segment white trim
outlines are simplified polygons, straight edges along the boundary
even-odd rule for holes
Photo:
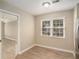
[[[16,39],[14,39],[9,37],[5,37],[5,39],[12,40],[12,41],[16,41],[17,43]]]
[[[9,36],[5,36],[5,38],[11,40],[16,41],[18,39],[10,37]]]
[[[19,52],[19,54],[21,54],[25,52],[34,47],[34,45],[31,46]]]
[[[67,50],[58,48],[46,46],[45,45],[35,44],[35,46],[38,46],[51,49],[60,51],[64,52],[71,53],[74,55],[74,51]]]
[[[36,46],[42,47],[54,50],[65,52],[70,53],[74,55],[74,51],[67,50],[58,48],[52,47],[47,46],[38,44],[35,44],[19,52],[18,54],[22,54],[23,53]]]
[[[0,13],[1,12],[9,14],[16,16],[19,16],[19,14],[9,11],[2,9],[0,9]]]
[[[74,53],[75,51],[74,55],[74,59],[76,59],[76,55],[77,51],[76,50],[78,46],[77,45],[77,40],[76,39],[78,27],[79,26],[77,18],[77,5],[76,3],[74,10],[74,28],[73,26],[74,32],[73,30],[74,36],[74,40],[73,38],[74,44]]]
[[[74,40],[73,38],[74,44],[74,52],[76,53],[76,40],[75,41],[76,37],[76,19],[77,7],[75,5],[74,12],[74,25],[73,30],[74,28],[73,34],[74,32],[73,36],[74,34]],[[74,53],[74,58],[76,59],[76,54],[75,54]]]
[[[53,20],[54,20],[58,19],[56,20],[61,19],[63,20],[63,27],[56,27],[59,28],[63,28],[63,37],[61,37],[53,36],[53,32],[52,35],[53,37],[60,38],[65,38],[65,16],[61,17],[53,18]],[[52,24],[53,26],[53,21]],[[54,26],[53,28],[55,28]]]
[[[20,42],[20,36],[21,38],[20,33],[20,28],[21,30],[20,26],[21,22],[20,24],[20,15],[18,15],[18,37],[17,44],[18,42],[17,47],[16,56],[20,51],[20,45],[21,47]]]

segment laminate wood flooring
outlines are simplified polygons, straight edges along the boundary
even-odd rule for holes
[[[16,59],[74,59],[74,58],[73,54],[65,52],[57,51],[58,50],[53,50],[41,47],[37,46],[34,47],[20,55],[16,56]]]
[[[16,51],[16,42],[12,40],[8,39],[3,39],[2,42],[2,59],[15,59]]]
[[[79,59],[79,54],[76,54],[76,59]]]

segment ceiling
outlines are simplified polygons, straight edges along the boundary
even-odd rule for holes
[[[48,1],[50,2],[54,0],[4,0],[7,2],[14,5],[15,6],[19,8],[32,14],[33,15],[38,15],[46,13],[58,11],[70,9],[74,7],[76,3],[77,4],[79,1],[79,0],[60,0],[60,2],[53,4],[50,6],[46,8],[47,7],[42,6],[42,3]]]

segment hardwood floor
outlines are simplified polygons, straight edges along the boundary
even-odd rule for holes
[[[16,49],[15,51],[16,43],[16,42],[12,40],[7,39],[3,39],[2,42],[2,59],[14,59],[15,57]]]
[[[36,46],[31,49],[27,51],[22,54],[17,56],[16,59],[74,59],[73,54],[64,52],[56,51],[57,50],[52,50],[45,48]]]
[[[76,59],[79,59],[79,54],[76,54]]]

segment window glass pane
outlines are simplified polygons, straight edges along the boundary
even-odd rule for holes
[[[54,37],[56,34],[57,33],[53,33]]]
[[[53,28],[53,32],[59,32],[59,29],[57,28]]]
[[[42,28],[42,31],[46,31],[46,28]]]
[[[59,24],[59,20],[55,20],[57,21],[57,24]]]
[[[57,28],[53,28],[53,35],[58,35],[59,30]]]
[[[63,28],[60,28],[60,33],[63,33]]]
[[[63,23],[63,19],[55,19],[52,21],[54,22],[50,22],[50,20],[48,20],[42,21],[42,33],[43,35],[47,35],[50,36],[52,34],[52,36],[63,37],[64,36],[63,33],[64,35],[63,31],[64,33]],[[51,27],[51,23],[52,23],[52,28]],[[50,31],[52,30],[52,32]]]
[[[58,31],[57,36],[59,36],[59,32]]]
[[[57,20],[53,20],[53,25],[54,27],[58,27],[59,25],[59,21]]]
[[[60,24],[61,28],[63,25],[64,24]]]
[[[60,22],[60,26],[63,26],[63,20],[61,18]]]
[[[60,36],[63,36],[63,33],[60,33]]]
[[[63,36],[63,28],[53,28],[53,36]]]
[[[60,28],[60,36],[63,36],[63,28]]]
[[[63,26],[63,19],[55,20],[57,19],[53,20],[53,26],[55,27],[59,27]]]
[[[42,28],[42,34],[46,35],[50,35],[50,28]]]
[[[42,27],[50,27],[50,21],[43,21],[42,23]]]
[[[56,23],[56,20],[53,20],[53,23]]]

